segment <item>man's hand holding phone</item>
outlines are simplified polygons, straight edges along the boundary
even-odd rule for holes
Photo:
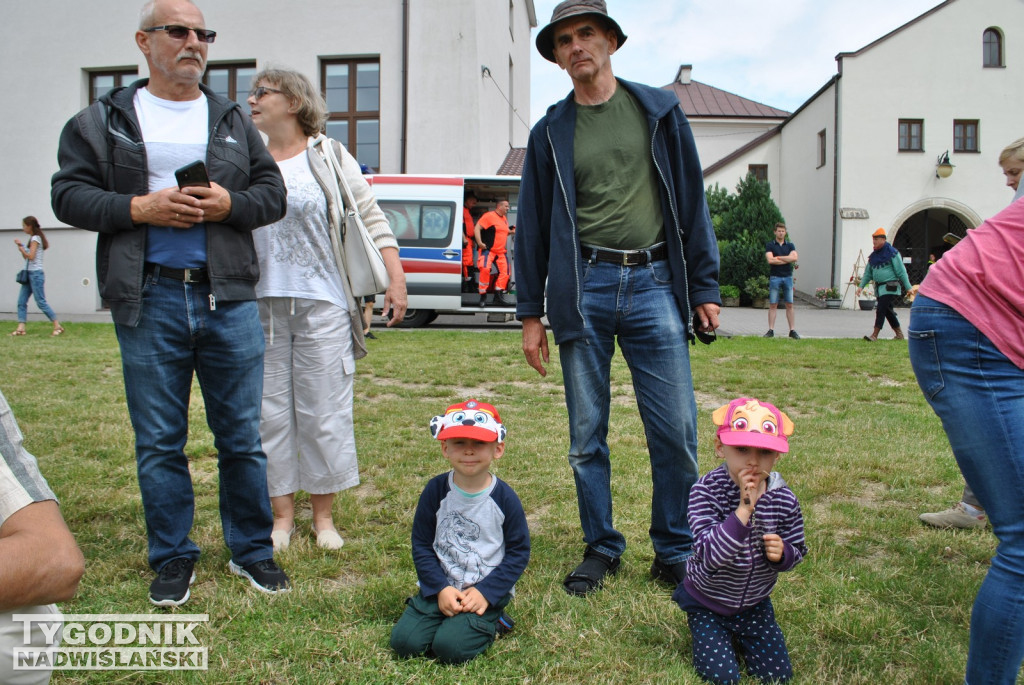
[[[131,202],[131,217],[134,224],[148,224],[178,228],[189,228],[197,223],[209,221],[216,222],[227,219],[231,210],[231,200],[229,192],[218,184],[209,182],[204,162],[197,161],[174,172],[180,187],[171,187],[145,195],[134,197]]]

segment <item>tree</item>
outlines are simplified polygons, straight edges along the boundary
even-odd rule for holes
[[[737,192],[734,197],[716,184],[707,190],[706,195],[720,249],[720,283],[737,286],[743,288],[748,279],[768,273],[768,266],[764,256],[766,243],[773,238],[775,224],[782,221],[781,212],[771,198],[769,183],[757,179],[752,172],[737,185]]]

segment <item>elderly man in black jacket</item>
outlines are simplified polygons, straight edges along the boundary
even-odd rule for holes
[[[276,164],[241,108],[200,85],[208,50],[217,33],[206,28],[202,12],[189,0],[152,0],[142,8],[136,42],[148,62],[150,78],[113,91],[69,121],[60,136],[59,169],[52,179],[52,203],[56,217],[69,224],[98,232],[97,269],[101,295],[110,304],[121,352],[128,408],[135,434],[138,474],[147,526],[150,565],[157,573],[148,597],[156,606],[179,606],[188,600],[200,549],[189,537],[194,515],[194,498],[185,447],[192,376],[197,375],[218,454],[221,516],[225,540],[232,553],[229,569],[265,593],[288,591],[289,578],[274,562],[270,536],[272,521],[266,478],[266,459],[259,436],[264,341],[254,292],[259,272],[251,231],[279,219],[286,212],[286,190]],[[198,160],[206,164],[210,185],[179,188],[174,171]]]

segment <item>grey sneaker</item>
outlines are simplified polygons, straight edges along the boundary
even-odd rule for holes
[[[289,578],[277,565],[272,558],[242,567],[230,560],[228,569],[234,574],[248,579],[255,589],[268,594],[275,594],[290,591],[291,587]]]
[[[152,604],[159,607],[175,607],[183,605],[190,597],[190,586],[196,577],[194,571],[194,561],[188,558],[176,558],[165,564],[160,570],[150,586],[149,599]]]
[[[962,502],[957,502],[952,508],[943,511],[934,513],[924,513],[919,516],[920,520],[928,525],[939,528],[952,528],[963,529],[984,528],[987,524],[987,517],[983,514],[975,516],[967,512]]]
[[[774,333],[773,329],[770,329],[761,337],[766,338],[772,338],[774,337]]]

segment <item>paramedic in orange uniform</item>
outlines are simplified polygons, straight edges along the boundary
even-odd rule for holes
[[[511,204],[506,200],[499,200],[494,210],[486,212],[475,225],[475,240],[479,250],[478,267],[480,306],[484,306],[491,277],[491,267],[496,264],[498,268],[498,275],[495,285],[496,304],[502,302],[502,296],[507,288],[510,276],[506,254],[506,244],[509,232],[507,216]]]
[[[471,271],[474,265],[473,250],[475,239],[475,225],[472,217],[471,210],[477,204],[478,199],[472,191],[466,191],[464,198],[464,210],[463,208],[464,228],[462,262],[462,271],[464,283],[471,283],[472,279]],[[464,288],[463,292],[467,292]]]

